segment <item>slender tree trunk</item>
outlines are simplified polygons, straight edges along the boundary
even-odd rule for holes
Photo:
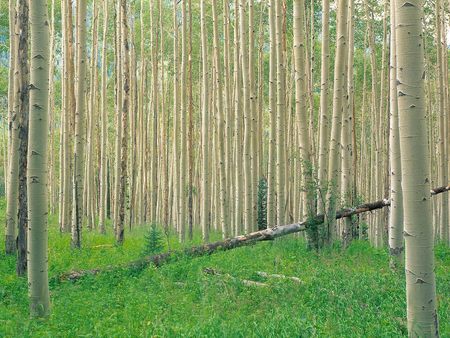
[[[342,119],[341,144],[342,148],[341,165],[341,197],[344,202],[344,206],[353,205],[353,185],[352,187],[354,173],[352,172],[353,156],[352,150],[353,150],[352,140],[353,126],[353,102],[354,92],[353,83],[354,71],[353,67],[354,59],[354,20],[353,16],[354,8],[354,0],[349,0],[348,19],[348,48],[347,71],[347,102],[344,103],[345,110],[344,108]],[[349,244],[352,238],[352,222],[351,218],[343,219],[343,228],[340,235],[343,240],[345,245]]]
[[[312,174],[313,167],[311,151],[306,104],[307,100],[307,91],[305,61],[305,38],[304,33],[305,11],[305,4],[303,0],[294,0],[294,52],[295,84],[295,111],[297,119],[299,123],[298,128],[300,144],[300,160],[303,185],[301,201],[305,207],[303,211],[305,215],[301,215],[302,219],[306,214],[311,215],[315,215],[315,192],[313,187]]]
[[[436,0],[436,39],[437,55],[438,83],[437,90],[439,94],[439,100],[438,104],[439,110],[439,124],[440,138],[439,142],[440,164],[440,182],[448,182],[448,158],[447,141],[446,139],[448,136],[446,132],[447,117],[446,96],[446,92],[444,84],[446,80],[444,68],[446,66],[443,61],[443,49],[448,47],[442,43],[443,34],[442,30],[441,7],[441,0]],[[440,207],[441,213],[439,223],[439,238],[443,241],[447,241],[448,237],[449,221],[449,217],[448,213],[449,209],[449,202],[448,195],[446,194],[440,197]],[[447,58],[445,58],[445,63],[447,63]]]
[[[107,92],[107,36],[108,30],[109,8],[108,0],[103,0],[103,35],[102,48],[101,71],[101,125],[100,166],[100,187],[99,210],[99,233],[106,234],[107,202],[107,156],[108,134],[107,130],[108,124]]]
[[[188,89],[188,116],[189,122],[188,137],[188,171],[189,175],[188,190],[188,213],[189,235],[189,240],[192,241],[193,239],[193,224],[194,220],[193,199],[193,180],[194,162],[193,136],[193,113],[192,78],[192,7],[191,0],[189,0],[188,4],[189,8],[189,12],[188,47]]]
[[[93,204],[95,199],[94,186],[94,163],[95,131],[97,103],[98,69],[97,70],[98,54],[97,48],[98,40],[98,3],[93,5],[92,30],[92,44],[90,66],[90,84],[88,116],[86,153],[86,162],[85,195],[85,210],[87,217],[87,226],[88,230],[92,230],[95,225],[95,216]]]
[[[276,135],[277,149],[276,159],[277,165],[277,181],[276,185],[277,197],[277,224],[284,224],[287,217],[286,170],[286,155],[285,132],[286,121],[285,86],[286,82],[285,70],[286,68],[283,43],[283,11],[281,1],[276,1],[275,8],[275,35],[276,47],[277,67],[276,66],[277,79],[277,137]]]
[[[255,32],[254,15],[254,0],[248,0],[249,16],[249,48],[248,52],[249,62],[248,64],[249,76],[250,112],[251,126],[251,148],[250,152],[251,164],[251,185],[252,189],[251,193],[253,226],[249,229],[253,231],[257,229],[256,214],[256,206],[259,176],[258,157],[262,154],[259,154],[257,134],[258,115],[257,108],[257,96],[255,74],[255,37],[254,30]]]
[[[125,208],[126,201],[127,173],[127,159],[128,151],[127,147],[128,139],[128,120],[130,101],[130,52],[129,33],[127,8],[128,8],[127,0],[121,0],[121,31],[123,47],[123,95],[121,104],[122,136],[121,140],[120,177],[115,178],[120,180],[119,197],[118,195],[119,203],[116,231],[116,240],[118,244],[122,244],[124,240]]]
[[[243,122],[242,115],[242,84],[243,84],[240,59],[241,54],[240,47],[240,13],[239,8],[240,0],[235,0],[234,3],[235,20],[234,37],[234,81],[235,85],[234,100],[235,134],[235,154],[234,152],[236,166],[235,177],[236,186],[235,187],[235,216],[235,231],[237,235],[245,231],[245,217],[243,217],[243,212],[244,208],[243,203],[244,199],[243,197],[245,189],[244,186],[243,167],[244,169],[245,155],[243,150],[242,127]]]
[[[208,53],[206,24],[205,11],[205,0],[201,0],[201,39],[202,61],[202,139],[202,201],[201,210],[202,208],[201,219],[202,235],[204,243],[209,241],[210,197],[209,156],[209,120],[208,101],[209,103],[208,94],[209,90],[208,85]]]
[[[29,111],[30,107],[29,96],[30,82],[29,45],[29,0],[19,0],[17,9],[19,33],[18,46],[18,72],[19,88],[18,86],[19,103],[18,112],[16,117],[18,120],[18,138],[19,142],[18,151],[18,225],[17,250],[17,258],[16,271],[19,276],[25,275],[27,267],[27,229],[28,225],[27,188],[27,159],[28,145]]]
[[[179,222],[179,237],[181,242],[185,242],[186,228],[186,189],[187,155],[187,122],[186,124],[187,110],[186,80],[187,78],[186,74],[187,62],[187,53],[186,49],[187,43],[187,23],[186,0],[182,0],[182,26],[181,49],[181,79],[180,83],[181,89],[180,112],[181,142],[181,164],[179,174],[179,205],[178,207],[180,211]]]
[[[240,0],[239,16],[240,14],[240,44],[242,71],[242,77],[243,105],[242,109],[244,114],[244,147],[243,145],[244,161],[245,198],[244,207],[244,225],[246,233],[251,230],[254,224],[252,216],[253,216],[252,186],[251,167],[251,130],[252,126],[251,119],[251,113],[249,80],[248,47],[248,36],[247,32],[248,28],[246,21],[246,0]]]
[[[328,161],[329,153],[328,149],[329,143],[328,109],[329,105],[328,101],[329,85],[329,64],[330,54],[329,50],[330,32],[329,24],[330,8],[329,0],[322,0],[322,41],[321,64],[321,81],[320,104],[320,117],[319,124],[320,128],[319,143],[318,173],[319,195],[317,206],[319,212],[323,212],[325,204],[325,196],[327,188],[328,172]]]
[[[49,126],[49,136],[50,140],[49,149],[49,165],[48,169],[49,173],[49,183],[48,187],[49,191],[49,210],[51,214],[54,214],[56,209],[56,196],[57,182],[55,172],[55,154],[54,150],[55,128],[54,118],[55,116],[55,88],[53,79],[55,71],[54,61],[56,52],[55,45],[56,34],[55,31],[55,0],[51,0],[51,13],[49,26],[50,32],[50,45],[49,86],[48,104],[49,110],[49,117],[50,121]]]
[[[156,27],[154,14],[155,12],[155,0],[152,0],[151,19],[151,25],[150,29],[151,33],[152,59],[152,122],[152,141],[151,174],[151,191],[150,214],[150,222],[158,222],[157,215],[158,187],[158,153],[158,101],[159,92],[158,69],[158,60],[157,56],[158,44],[158,38],[156,32]]]
[[[424,53],[422,43],[422,20],[423,10],[421,0],[412,0],[406,3],[400,0],[395,0],[395,7],[397,63],[397,90],[402,177],[404,213],[405,262],[408,330],[410,337],[439,337],[438,326],[434,264],[432,215],[431,208],[429,161],[429,151],[427,145],[427,137],[425,100]]]
[[[390,143],[390,190],[390,195],[391,203],[388,232],[389,244],[389,249],[391,260],[391,266],[395,268],[402,264],[403,259],[403,203],[401,179],[402,175],[400,154],[399,129],[397,98],[397,65],[396,36],[395,31],[396,27],[395,14],[395,2],[391,0],[390,8],[391,12],[390,19],[391,32],[390,39]]]
[[[335,195],[338,191],[338,182],[340,175],[339,157],[341,144],[340,143],[342,124],[342,114],[344,98],[346,94],[346,74],[345,67],[347,54],[348,32],[347,26],[348,4],[348,0],[340,0],[337,15],[337,31],[336,40],[337,42],[334,73],[333,110],[330,144],[329,148],[328,179],[330,186],[327,192],[326,202],[327,206],[327,218],[326,223],[329,242],[335,241],[337,235],[335,213],[339,197]]]
[[[85,134],[85,93],[86,71],[86,0],[79,0],[77,3],[77,70],[75,128],[74,166],[73,207],[72,235],[71,242],[72,247],[81,248],[81,240],[83,213],[82,207],[84,178],[85,146],[86,141]]]
[[[115,158],[114,177],[115,175],[113,194],[114,198],[113,209],[114,226],[115,234],[119,219],[120,187],[121,165],[121,143],[123,131],[121,113],[122,113],[123,87],[123,62],[122,58],[123,54],[122,36],[121,31],[122,19],[121,3],[117,2],[116,10],[115,31],[116,36],[115,43],[115,66],[116,64],[115,75],[116,79],[115,84],[115,89],[116,95],[115,99],[116,123]]]
[[[8,163],[7,195],[6,226],[5,249],[6,254],[14,254],[16,250],[16,237],[17,219],[18,197],[18,171],[19,161],[18,148],[19,144],[18,133],[18,119],[19,97],[18,92],[19,88],[18,61],[16,32],[17,28],[17,12],[13,0],[9,0],[9,7],[10,50],[9,71],[8,98],[8,111],[9,115],[8,122],[8,155],[9,159]]]
[[[29,220],[28,235],[29,239],[28,244],[28,280],[30,300],[30,312],[32,317],[43,317],[49,315],[50,309],[48,278],[48,265],[47,248],[48,244],[47,219],[47,149],[48,113],[49,49],[49,31],[47,15],[47,2],[42,0],[32,0],[31,5],[30,17],[31,29],[31,68],[30,91],[30,126],[28,160],[29,165],[27,174],[28,194],[29,203],[28,208]]]
[[[229,227],[229,219],[228,215],[229,213],[227,199],[226,172],[224,135],[225,127],[225,118],[223,110],[222,79],[222,69],[219,46],[219,38],[217,18],[216,0],[212,0],[213,22],[214,48],[215,71],[216,73],[215,79],[216,83],[216,101],[218,114],[217,117],[217,125],[219,156],[218,160],[220,180],[220,208],[222,236],[225,238],[229,236],[228,225]]]
[[[269,105],[270,123],[269,148],[268,171],[268,190],[267,201],[268,225],[276,224],[277,214],[276,171],[277,173],[276,164],[276,154],[277,150],[276,139],[277,134],[276,131],[277,116],[276,107],[276,88],[277,84],[276,73],[276,25],[275,0],[270,0],[269,11],[269,24],[270,46],[269,73]]]

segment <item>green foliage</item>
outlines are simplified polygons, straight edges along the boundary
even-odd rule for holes
[[[262,177],[259,181],[258,187],[257,214],[257,222],[258,228],[259,230],[266,229],[267,227],[267,188],[268,190],[266,178]]]
[[[143,255],[153,255],[162,252],[164,248],[164,240],[162,232],[160,231],[155,223],[153,223],[144,238],[144,244]]]
[[[158,268],[152,267],[134,271],[124,269],[85,278],[77,282],[56,282],[56,276],[67,271],[119,264],[136,259],[140,256],[147,228],[137,227],[127,231],[123,247],[115,246],[112,229],[108,226],[108,236],[99,235],[94,231],[85,233],[83,250],[70,250],[70,234],[59,234],[56,216],[50,217],[49,246],[49,267],[51,283],[52,315],[45,321],[29,319],[28,312],[27,280],[15,276],[15,258],[6,256],[0,250],[0,337],[56,337],[60,336],[135,337],[324,337],[406,337],[406,310],[403,275],[392,273],[389,268],[388,251],[371,248],[367,242],[354,241],[346,251],[329,247],[318,253],[306,250],[305,242],[293,236],[238,249],[196,258],[182,257],[176,261]],[[446,338],[450,333],[450,249],[440,244],[436,249],[436,271],[441,335]],[[297,284],[291,281],[257,277],[256,271],[299,277],[303,283]],[[235,280],[206,275],[202,271],[206,266],[234,276]],[[242,279],[255,280],[269,284],[269,288],[249,287],[240,283]],[[0,217],[4,215],[4,201],[0,199]],[[4,239],[1,235],[0,245],[3,249]],[[196,241],[200,241],[200,234],[195,234]],[[176,235],[171,238],[175,247]]]

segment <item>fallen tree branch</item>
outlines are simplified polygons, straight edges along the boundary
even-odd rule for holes
[[[196,256],[208,255],[214,252],[222,250],[228,250],[262,241],[270,240],[290,234],[305,231],[308,227],[319,224],[324,223],[324,214],[320,214],[308,220],[297,223],[277,226],[239,236],[197,246],[190,247],[183,250],[168,252],[151,256],[147,256],[135,261],[117,266],[111,266],[88,270],[72,271],[61,275],[56,279],[60,281],[67,280],[74,281],[88,275],[95,275],[102,272],[106,272],[121,269],[141,269],[152,264],[158,267],[175,258],[186,255],[195,257]],[[390,202],[387,198],[375,202],[367,203],[351,208],[346,208],[339,210],[336,214],[336,219],[340,219],[390,206]],[[431,189],[431,195],[436,195],[450,190],[450,185]]]
[[[257,276],[258,275],[261,277],[269,279],[270,278],[281,279],[285,279],[293,281],[293,282],[298,283],[300,284],[301,282],[300,278],[292,276],[287,276],[280,274],[270,274],[266,272],[260,271],[257,272]]]
[[[206,274],[218,276],[222,276],[234,280],[238,281],[247,286],[249,286],[268,287],[268,284],[260,282],[250,280],[242,279],[237,278],[229,274],[223,274],[212,268],[204,268],[203,271]]]

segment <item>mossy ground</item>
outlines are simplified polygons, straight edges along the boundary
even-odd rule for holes
[[[406,335],[405,285],[403,273],[393,273],[388,267],[389,258],[386,251],[373,249],[366,242],[354,242],[346,251],[331,249],[319,254],[306,250],[304,241],[300,238],[292,236],[286,238],[198,258],[184,258],[158,268],[152,267],[139,271],[122,270],[84,278],[76,282],[51,282],[52,316],[45,320],[31,320],[28,316],[27,283],[25,278],[15,277],[15,258],[5,256],[2,249],[0,256],[0,337],[151,337],[300,337],[397,337]],[[144,228],[139,228],[127,233],[124,246],[116,248],[110,228],[107,236],[85,231],[83,250],[70,250],[68,234],[60,235],[55,218],[51,218],[49,237],[49,270],[50,278],[71,270],[113,265],[138,258],[142,251]],[[450,250],[439,245],[436,250],[436,259],[441,337],[450,337]],[[266,280],[256,275],[257,270],[299,277],[303,283],[297,284],[288,280]],[[268,283],[269,287],[244,286],[239,279],[249,279]],[[237,278],[206,275],[202,272],[206,266]],[[0,246],[4,246],[2,235]]]

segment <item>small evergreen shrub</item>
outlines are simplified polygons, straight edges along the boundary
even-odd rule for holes
[[[163,251],[164,247],[164,240],[162,232],[160,230],[155,223],[153,223],[150,228],[148,232],[144,237],[144,244],[143,255],[152,255],[157,254]]]
[[[257,222],[258,230],[262,230],[267,228],[267,188],[268,190],[266,178],[265,180],[264,176],[263,178],[261,178],[258,185],[257,216]]]

